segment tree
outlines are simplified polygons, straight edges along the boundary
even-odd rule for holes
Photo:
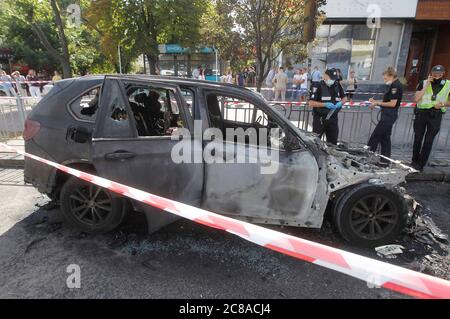
[[[158,44],[168,43],[177,43],[189,47],[193,46],[198,42],[199,36],[200,19],[207,1],[203,0],[110,0],[93,0],[89,12],[86,16],[86,20],[101,32],[107,41],[103,41],[102,47],[106,54],[113,55],[113,51],[117,51],[118,44],[128,52],[136,56],[142,54],[146,55],[150,65],[150,72],[155,75],[159,58]]]
[[[232,69],[239,69],[251,59],[255,56],[254,55],[251,44],[247,42],[242,33],[236,26],[234,11],[234,5],[238,2],[234,0],[215,0],[208,3],[205,11],[201,19],[201,26],[200,31],[202,44],[215,48],[220,52],[221,59],[229,61]]]
[[[104,55],[99,50],[100,33],[87,27],[85,23],[77,24],[69,23],[70,17],[66,11],[72,0],[7,0],[4,4],[0,13],[0,18],[2,22],[0,26],[0,36],[3,40],[4,44],[13,50],[15,61],[26,63],[36,69],[50,71],[58,69],[62,70],[64,77],[71,77],[73,73],[84,74],[88,71],[108,72],[111,70]],[[82,12],[90,2],[89,0],[77,0]]]
[[[263,83],[275,61],[281,52],[286,52],[293,48],[299,50],[306,45],[303,35],[304,27],[310,18],[304,13],[309,1],[316,1],[318,6],[323,5],[326,0],[215,0],[215,5],[218,9],[224,6],[232,8],[230,12],[226,14],[226,18],[232,20],[227,22],[227,20],[219,19],[215,29],[211,28],[212,31],[216,30],[216,36],[220,36],[222,31],[218,30],[224,21],[228,24],[227,29],[231,25],[233,30],[239,33],[239,38],[247,47],[252,49],[257,65],[257,88],[260,92]],[[318,17],[311,17],[315,19]]]

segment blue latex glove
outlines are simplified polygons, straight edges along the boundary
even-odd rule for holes
[[[331,110],[336,109],[336,107],[333,103],[329,102],[328,102],[324,104],[326,105],[325,106],[326,108]]]
[[[336,108],[342,108],[343,104],[342,102],[337,102],[339,103],[335,104]]]

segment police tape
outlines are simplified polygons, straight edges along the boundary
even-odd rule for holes
[[[297,106],[309,106],[308,102],[304,101],[305,102],[289,101],[268,101],[266,102],[272,105],[278,105]],[[349,107],[364,106],[369,107],[372,103],[368,101],[362,101],[360,102],[347,102],[342,106],[345,107]],[[403,102],[399,105],[402,107],[414,107],[418,104],[414,103],[407,102]],[[235,105],[246,104],[246,103],[232,101],[225,101],[226,105],[227,104]]]
[[[275,105],[280,104],[284,104],[290,106],[307,106],[309,102],[303,102],[283,101],[268,101],[269,104],[273,104]],[[363,101],[361,102],[347,102],[343,104],[343,107],[345,107],[366,106],[367,107],[371,105],[372,103],[368,101]],[[418,104],[414,103],[404,102],[399,105],[402,107],[414,107]]]
[[[130,198],[203,225],[229,232],[246,240],[261,246],[281,253],[296,258],[340,272],[367,282],[368,287],[380,287],[418,298],[435,298],[450,299],[450,282],[442,279],[352,253],[252,224],[224,216],[159,196],[100,177],[71,168],[16,149],[10,146],[0,143],[0,146],[10,151],[21,154],[27,157],[46,164],[64,172],[123,196]]]
[[[20,81],[12,80],[10,81],[0,81],[0,84],[8,83],[11,84],[40,84],[53,83],[53,81]]]
[[[345,91],[345,94],[362,95],[383,95],[386,93],[384,92],[373,92],[353,91]],[[300,90],[295,88],[290,88],[292,89],[286,89],[286,92],[299,92]],[[261,88],[261,91],[270,91],[274,92],[276,90],[273,88]],[[415,95],[415,92],[404,92],[403,95]],[[255,87],[245,87],[248,89],[253,91],[257,91],[257,88]],[[305,88],[301,90],[304,90],[308,91],[309,90]]]

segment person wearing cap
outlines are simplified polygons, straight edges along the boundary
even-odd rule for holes
[[[368,101],[371,102],[371,110],[377,106],[381,107],[380,115],[380,119],[371,136],[368,142],[368,146],[372,152],[376,152],[380,144],[381,148],[381,155],[391,158],[391,136],[393,127],[398,117],[398,110],[402,101],[403,93],[403,87],[398,78],[396,70],[392,67],[388,67],[383,73],[383,79],[387,86],[384,96],[382,101],[377,101],[372,98]],[[387,164],[389,160],[382,158],[379,164]]]
[[[346,100],[345,93],[339,81],[339,76],[337,70],[333,68],[330,68],[324,74],[323,79],[316,86],[312,86],[310,96],[309,104],[313,109],[313,132],[317,134],[321,137],[325,134],[328,143],[337,144],[339,132],[338,119],[338,114]]]
[[[445,69],[442,65],[437,65],[432,68],[431,73],[427,80],[419,83],[415,97],[417,104],[415,111],[414,128],[414,136],[413,153],[411,166],[416,169],[421,171],[427,163],[432,149],[433,141],[439,132],[443,115],[446,111],[446,107],[450,106],[449,102],[450,86],[450,81],[444,79]]]

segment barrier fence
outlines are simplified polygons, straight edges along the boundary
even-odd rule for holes
[[[380,114],[380,108],[370,109],[367,102],[355,102],[353,103],[347,103],[339,113],[339,141],[353,145],[366,145],[379,120]],[[393,157],[398,159],[407,160],[411,159],[414,137],[414,131],[413,127],[414,119],[414,103],[403,103],[399,110],[399,115],[392,132],[392,143]],[[271,101],[270,104],[297,127],[308,132],[312,132],[313,119],[312,108],[305,103],[293,102],[277,102]],[[450,112],[446,112],[443,118],[440,131],[436,138],[430,158],[430,164],[435,165],[450,165]],[[251,106],[242,103],[228,102],[223,105],[223,114],[226,119],[236,121],[250,121],[249,117],[252,110]]]
[[[348,104],[339,112],[339,125],[340,129],[339,140],[345,143],[354,144],[366,144],[378,121],[380,109],[372,110],[367,106],[367,102],[353,102]],[[25,97],[0,97],[0,140],[17,138],[22,135],[24,123],[27,115],[41,98]],[[414,136],[413,124],[414,116],[414,104],[405,102],[399,110],[399,116],[392,132],[393,158],[408,160],[411,156]],[[312,132],[312,124],[313,120],[312,109],[304,102],[279,102],[271,101],[270,104],[297,127],[305,131]],[[430,159],[431,165],[450,165],[450,112],[446,112],[443,118],[441,129],[436,139]],[[252,110],[249,104],[229,102],[224,104],[223,113],[226,119],[246,122]]]

